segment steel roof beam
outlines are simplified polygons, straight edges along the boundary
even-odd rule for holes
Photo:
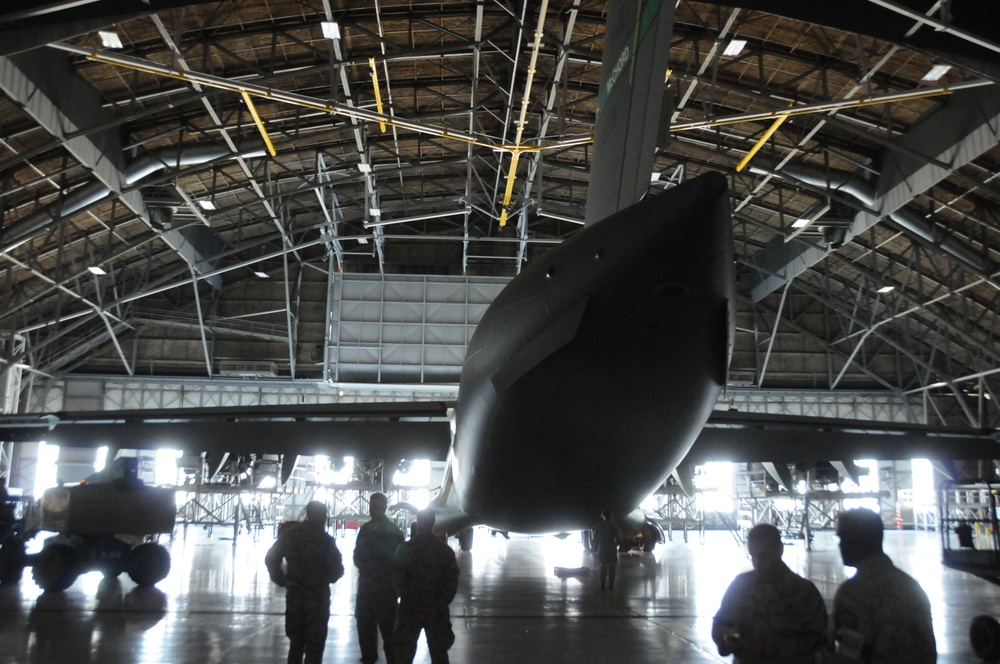
[[[0,87],[17,102],[51,135],[62,142],[65,148],[97,178],[90,184],[79,187],[62,202],[25,218],[8,229],[5,239],[17,241],[110,195],[116,196],[148,226],[155,228],[165,225],[159,211],[149,209],[135,183],[148,173],[142,168],[125,167],[120,137],[115,127],[118,120],[103,108],[98,93],[71,72],[69,57],[52,49],[38,52],[0,59]],[[168,231],[163,237],[188,263],[201,273],[211,263],[209,256],[222,246],[222,241],[207,229],[192,229],[188,231]],[[161,163],[152,165],[153,170],[164,167]],[[144,162],[140,158],[132,166]],[[105,128],[94,131],[95,126]]]
[[[1000,41],[1000,6],[993,0],[966,0],[949,3],[951,17],[945,25],[951,33],[933,27],[919,27],[940,22],[923,8],[930,2],[871,0],[842,0],[836,3],[816,2],[802,2],[798,0],[705,0],[710,4],[756,10],[849,32],[866,35],[934,55],[994,80],[1000,80],[1000,67],[997,63],[996,46]],[[910,5],[921,5],[918,11]],[[914,20],[920,29],[915,31]]]
[[[996,145],[1000,137],[1000,90],[993,86],[958,92],[951,96],[949,103],[914,127],[899,140],[903,148],[899,151],[888,149],[883,151],[881,174],[873,186],[873,199],[866,202],[853,193],[861,208],[846,236],[845,241],[871,227],[884,217],[901,213],[908,203],[949,176],[951,172],[964,166]],[[751,263],[759,268],[752,273],[752,299],[758,301],[828,256],[829,249],[794,241],[770,244],[752,258]],[[842,191],[849,193],[848,184],[833,174],[826,174],[827,186],[831,193]],[[975,252],[969,247],[957,247],[953,241],[953,255],[962,260],[972,259]],[[788,166],[781,174],[803,182],[805,176]],[[986,273],[991,268],[985,262],[976,268]],[[925,161],[914,157],[914,153],[929,155]],[[913,232],[923,235],[928,229],[912,228]]]
[[[71,73],[69,58],[61,53],[45,50],[37,53],[0,59],[0,87],[50,134],[61,142],[68,151],[106,187],[117,194],[124,203],[138,215],[148,219],[149,215],[139,191],[126,192],[127,186],[121,143],[117,133],[112,130],[91,131],[91,127],[111,124],[115,119],[102,109],[98,92]],[[56,99],[65,100],[61,106]]]

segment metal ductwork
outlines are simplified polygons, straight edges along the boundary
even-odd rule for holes
[[[99,180],[77,188],[61,201],[31,214],[9,226],[5,231],[3,252],[9,251],[18,244],[62,218],[71,216],[111,196],[111,189]],[[224,145],[195,145],[180,148],[164,148],[144,155],[132,161],[125,169],[125,181],[131,185],[164,169],[192,166],[235,155]],[[265,155],[262,147],[239,154],[245,158]]]
[[[831,234],[834,242],[823,246],[778,236],[763,249],[748,259],[753,268],[751,276],[751,297],[756,303],[823,259],[836,242],[844,242],[870,228],[884,218],[905,231],[939,247],[941,251],[983,276],[990,274],[995,268],[988,256],[976,251],[972,246],[907,207],[918,196],[930,190],[954,172],[994,147],[1000,137],[1000,90],[997,85],[953,92],[945,102],[884,149],[877,159],[882,172],[870,179],[847,173],[788,163],[777,175],[792,178],[826,192],[840,193],[857,201],[857,212],[849,225],[838,225],[844,231]]]
[[[196,225],[170,230],[173,211],[169,209],[153,208],[147,210],[145,218],[148,223],[162,233],[161,238],[200,274],[211,272],[217,265],[217,257],[224,248],[224,241],[209,227]],[[5,230],[2,238],[3,244],[0,253],[7,253],[37,233],[62,220],[113,196],[112,189],[98,179],[76,189],[60,202],[28,215]],[[193,145],[177,148],[166,148],[145,154],[131,162],[124,171],[125,183],[132,185],[165,169],[194,166],[220,159],[237,157],[226,145]],[[240,152],[239,157],[248,158],[264,156],[263,147],[254,147]],[[206,279],[212,287],[218,289],[222,286],[221,276],[216,275]]]
[[[878,196],[874,184],[852,173],[834,170],[823,170],[799,164],[787,164],[780,173],[793,178],[811,186],[847,194],[859,202],[870,211],[877,214],[878,207]],[[936,246],[967,266],[982,274],[989,274],[991,270],[989,263],[970,246],[951,235],[943,235],[937,232],[934,224],[905,208],[901,208],[885,216],[904,230],[915,235]],[[849,230],[841,242],[849,240],[855,233]],[[822,226],[822,218],[815,223]]]

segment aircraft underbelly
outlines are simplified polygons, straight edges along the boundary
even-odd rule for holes
[[[733,282],[731,229],[723,177],[698,179],[601,222],[540,259],[507,287],[484,317],[471,344],[460,387],[455,454],[455,485],[462,508],[493,526],[525,533],[588,526],[604,506],[624,514],[658,486],[689,449],[716,401],[725,373]]]

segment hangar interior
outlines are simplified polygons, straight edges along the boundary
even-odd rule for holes
[[[515,274],[587,226],[596,123],[603,103],[609,2],[588,0],[443,2],[307,0],[91,2],[7,0],[0,12],[0,388],[4,414],[454,400],[467,345],[485,309]],[[636,6],[674,12],[658,122],[651,169],[638,182],[652,196],[711,170],[725,173],[730,191],[738,282],[733,353],[718,410],[997,430],[1000,426],[1000,89],[1000,6],[987,0],[958,3],[911,0],[846,0],[833,6],[777,0],[651,1]],[[762,457],[746,470],[739,513],[763,514],[769,493],[803,479],[794,466]],[[263,448],[260,456],[196,461],[208,493],[250,468],[262,477],[286,460]],[[0,475],[7,486],[33,488],[39,446],[2,441]],[[667,485],[655,501],[669,531],[705,519],[686,494]],[[955,463],[944,454],[935,461],[938,483],[996,480],[994,460]],[[890,520],[900,491],[912,490],[908,465],[885,461],[878,467]],[[831,466],[809,477],[818,490],[858,475],[851,461],[830,455]],[[353,492],[385,487],[381,459],[359,459]],[[219,488],[207,512],[231,524],[233,490]],[[933,527],[940,512],[906,514],[906,526]],[[970,489],[963,500],[992,513],[988,492]],[[801,522],[821,528],[841,495],[815,513]],[[87,451],[62,458],[62,467],[91,463]],[[342,514],[364,513],[364,503],[346,500]]]
[[[202,3],[166,0],[150,12],[127,13],[109,2],[14,4],[0,13],[3,38],[1,83],[3,310],[1,314],[4,410],[9,413],[308,403],[453,400],[467,342],[487,305],[520,268],[579,231],[584,221],[608,7],[602,2],[459,3],[290,1]],[[734,351],[719,409],[996,429],[998,356],[997,81],[996,8],[987,4],[857,2],[843,13],[789,8],[783,3],[676,2],[649,194],[713,169],[726,173],[730,185],[739,280]],[[12,443],[4,445],[4,476],[17,472]],[[984,476],[978,468],[950,470],[955,479]],[[30,454],[20,470],[28,483]]]

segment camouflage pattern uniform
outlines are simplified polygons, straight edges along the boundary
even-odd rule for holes
[[[813,664],[820,648],[826,643],[827,613],[822,597],[813,583],[797,575],[782,563],[782,577],[775,583],[764,582],[756,571],[739,574],[727,589],[714,621],[726,628],[734,629],[740,634],[741,652],[733,657],[735,664]]]
[[[286,634],[290,640],[289,664],[307,664],[320,664],[325,646],[330,609],[330,584],[340,579],[345,574],[341,554],[333,538],[319,525],[307,521],[289,528],[268,551],[265,557],[265,564],[272,580],[278,585],[286,588]],[[287,560],[287,573],[282,570],[282,559]]]
[[[838,662],[863,662],[867,664],[933,664],[936,660],[936,644],[933,632],[929,600],[917,581],[896,567],[885,554],[876,554],[861,560],[853,577],[842,584],[835,595],[833,614],[834,638],[837,644]]]
[[[399,546],[394,561],[394,582],[400,600],[395,637],[396,645],[396,664],[412,664],[420,632],[424,629],[432,664],[449,664],[448,649],[453,645],[455,638],[451,624],[448,608],[458,589],[459,568],[454,552],[450,547],[432,534],[418,532],[408,541]]]
[[[353,556],[353,561],[359,572],[355,614],[363,664],[373,664],[378,660],[377,643],[379,631],[382,635],[383,645],[387,664],[394,664],[395,652],[393,637],[396,624],[397,598],[393,580],[393,563],[397,548],[404,540],[402,532],[389,518],[383,515],[372,519],[361,527],[358,533]]]

